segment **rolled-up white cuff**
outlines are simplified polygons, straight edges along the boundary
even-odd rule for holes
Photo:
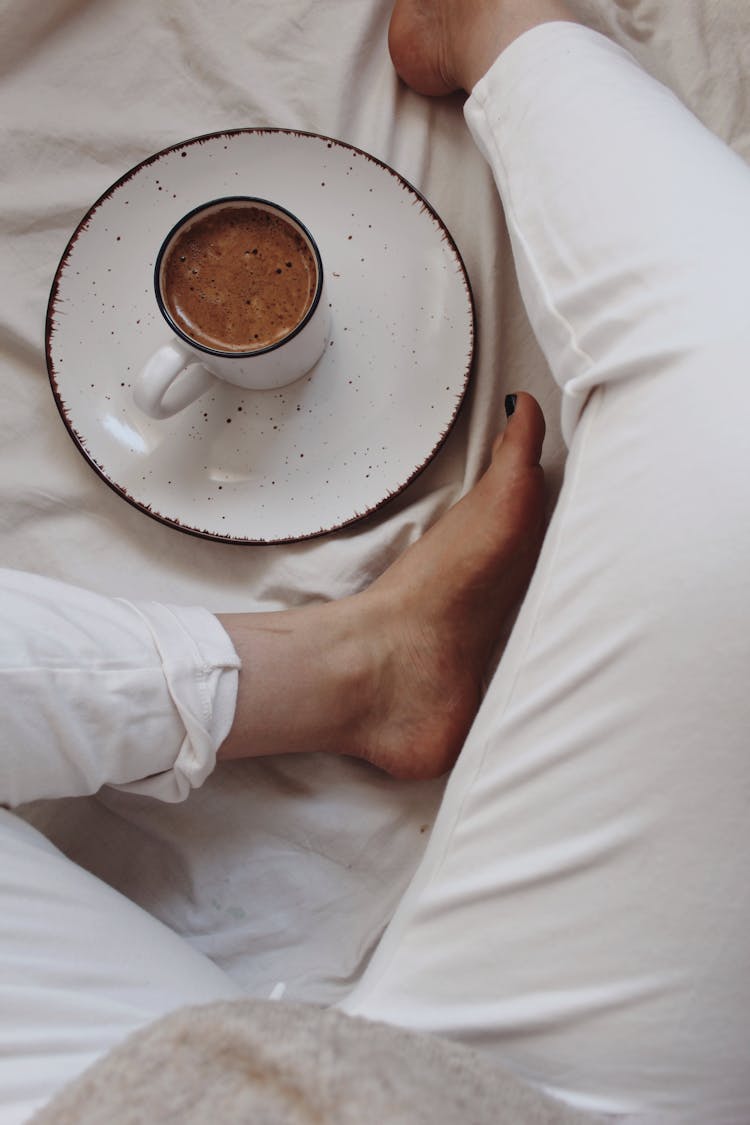
[[[183,801],[192,789],[200,786],[214,769],[218,749],[229,733],[235,712],[240,661],[228,636],[216,617],[202,608],[170,606],[158,603],[125,603],[139,615],[148,629],[161,659],[167,689],[186,731],[176,758],[171,768],[144,778],[117,785],[118,789],[150,796],[166,802]]]
[[[12,807],[38,799],[89,795],[108,785],[170,801],[180,801],[212,771],[218,749],[232,725],[238,685],[239,657],[220,623],[208,610],[122,601],[41,576],[0,569],[0,800]]]

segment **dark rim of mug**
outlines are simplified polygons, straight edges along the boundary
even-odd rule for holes
[[[321,298],[323,286],[323,264],[317,242],[303,222],[289,210],[281,205],[263,198],[239,195],[216,198],[199,205],[180,218],[163,240],[156,259],[154,270],[154,286],[157,303],[164,319],[177,336],[193,348],[210,355],[225,358],[252,358],[270,353],[288,342],[301,332],[315,313]],[[292,331],[273,343],[262,348],[243,350],[225,350],[211,347],[198,342],[176,323],[166,305],[161,292],[161,266],[165,255],[175,237],[188,222],[203,212],[233,204],[254,204],[278,213],[300,231],[307,241],[315,259],[317,272],[317,285],[311,304],[305,315]]]

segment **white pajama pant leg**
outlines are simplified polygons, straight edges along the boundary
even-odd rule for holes
[[[563,491],[515,629],[452,778],[425,857],[359,986],[343,1006],[347,1011],[473,1042],[558,1097],[584,1108],[706,1125],[750,1122],[750,887],[746,873],[750,851],[750,518],[750,171],[622,51],[593,33],[571,24],[548,24],[516,40],[478,85],[466,107],[467,121],[496,173],[529,315],[564,397],[563,422],[570,449]]]
[[[238,658],[216,619],[203,610],[119,602],[39,577],[4,571],[0,572],[0,804],[15,805],[36,798],[90,794],[109,783],[167,800],[180,800],[212,770],[217,749],[231,725],[236,693]],[[22,1122],[58,1089],[137,1028],[182,1005],[235,997],[239,990],[225,974],[166,927],[61,855],[42,835],[6,809],[0,811],[0,1123]]]

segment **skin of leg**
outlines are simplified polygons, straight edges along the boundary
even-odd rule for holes
[[[744,1046],[750,1037],[747,949],[748,903],[744,862],[750,843],[746,805],[750,611],[746,594],[750,533],[737,514],[747,509],[748,324],[745,303],[750,255],[750,178],[745,167],[619,51],[576,30],[551,30],[516,45],[479,94],[485,125],[478,131],[502,191],[527,310],[567,400],[571,447],[563,491],[515,630],[453,775],[427,854],[347,1011],[471,1041],[555,1094],[584,1108],[698,1125],[747,1121],[750,1101]],[[546,194],[537,161],[560,171]],[[517,114],[503,108],[518,97]]]
[[[220,619],[242,661],[234,725],[219,752],[219,759],[317,750],[359,756],[399,778],[437,777],[452,766],[479,705],[485,675],[503,623],[527,584],[540,547],[544,516],[544,484],[539,462],[545,426],[538,404],[528,395],[520,394],[507,429],[495,443],[490,469],[467,495],[364,592],[337,602],[268,614],[220,615]]]

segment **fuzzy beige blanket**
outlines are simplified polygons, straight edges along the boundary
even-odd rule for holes
[[[148,1125],[248,1122],[254,1125],[489,1125],[590,1125],[602,1120],[556,1104],[467,1047],[309,1006],[264,1002],[242,1001],[185,1009],[144,1028],[87,1071],[33,1118],[34,1125]]]

